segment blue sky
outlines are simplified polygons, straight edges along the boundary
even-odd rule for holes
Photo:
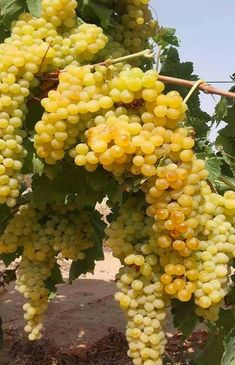
[[[235,72],[235,50],[234,46],[235,24],[235,0],[177,0],[152,0],[151,4],[158,14],[159,23],[163,26],[167,26],[176,28],[178,37],[181,41],[180,52],[181,59],[184,61],[190,60],[194,62],[195,67],[195,71],[203,80],[229,80],[229,75]],[[202,104],[207,111],[212,111],[215,105],[211,96],[205,95],[202,98]],[[232,85],[214,85],[223,88],[228,89]]]

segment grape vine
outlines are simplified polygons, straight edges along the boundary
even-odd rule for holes
[[[114,256],[121,261],[122,267],[117,275],[117,291],[115,298],[127,319],[126,337],[129,346],[128,355],[135,365],[163,365],[166,342],[165,324],[168,308],[172,309],[175,325],[185,334],[190,335],[198,319],[209,326],[209,340],[203,352],[195,356],[195,365],[204,365],[207,353],[216,344],[210,341],[211,329],[217,326],[218,333],[222,332],[218,365],[227,351],[226,342],[233,330],[230,326],[226,332],[223,325],[223,317],[229,315],[233,323],[235,309],[226,303],[234,288],[231,277],[235,255],[235,220],[234,133],[232,126],[234,115],[234,102],[223,98],[217,106],[213,118],[201,110],[198,89],[189,94],[186,86],[165,84],[160,80],[156,65],[161,64],[160,75],[184,78],[191,81],[197,80],[191,63],[181,64],[177,48],[178,42],[173,29],[160,27],[151,12],[148,0],[107,1],[37,0],[33,5],[31,1],[22,1],[22,5],[3,6],[0,15],[0,29],[2,36],[0,47],[0,258],[6,266],[18,257],[19,263],[16,268],[16,288],[25,298],[24,310],[25,330],[30,341],[39,340],[43,334],[43,316],[48,307],[50,293],[62,279],[59,265],[60,259],[71,260],[70,282],[94,268],[95,260],[103,260],[103,243],[112,250]],[[107,196],[112,213],[108,217],[108,224],[104,223],[94,207]],[[210,126],[223,120],[227,124],[219,133],[215,145],[207,139]],[[188,323],[182,324],[178,317],[190,312]],[[158,59],[154,59],[154,43],[160,47]]]

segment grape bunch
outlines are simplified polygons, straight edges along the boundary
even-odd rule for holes
[[[26,151],[23,146],[23,139],[26,133],[21,129],[24,122],[27,110],[26,102],[30,94],[30,89],[39,85],[34,75],[40,70],[40,66],[44,61],[44,68],[50,62],[54,54],[52,50],[48,50],[48,45],[42,41],[37,44],[32,41],[32,37],[28,35],[30,31],[25,24],[23,25],[21,35],[15,35],[13,26],[13,33],[11,38],[7,38],[3,44],[0,44],[0,54],[1,58],[0,63],[0,179],[1,183],[0,190],[0,204],[6,203],[10,208],[16,204],[16,200],[19,195],[20,185],[22,178],[20,171],[22,167],[23,161],[26,155]]]
[[[42,316],[48,306],[49,291],[46,286],[46,281],[50,276],[58,256],[59,257],[76,261],[85,259],[87,249],[93,247],[93,241],[95,236],[95,232],[89,216],[85,211],[81,212],[78,211],[75,204],[71,204],[66,206],[57,205],[37,207],[37,209],[32,203],[20,206],[15,216],[11,219],[0,238],[0,254],[5,253],[15,253],[19,248],[23,249],[23,254],[17,272],[16,288],[28,301],[24,306],[25,313],[24,318],[28,322],[25,329],[28,334],[29,341],[41,338],[42,320]]]
[[[49,92],[48,97],[42,100],[42,104],[46,111],[41,120],[36,125],[35,146],[38,156],[45,159],[48,164],[53,164],[65,157],[65,151],[75,144],[78,138],[87,143],[87,147],[78,146],[72,153],[75,158],[75,163],[81,166],[85,165],[93,171],[99,163],[112,171],[119,170],[119,165],[128,161],[130,171],[136,175],[143,173],[146,177],[153,176],[155,172],[156,154],[158,159],[172,151],[172,156],[176,158],[179,150],[186,161],[192,155],[191,151],[187,152],[195,142],[189,137],[185,138],[183,144],[176,143],[178,137],[172,138],[172,143],[169,147],[165,142],[171,142],[172,129],[184,118],[186,107],[178,92],[171,92],[166,95],[163,94],[164,84],[158,80],[158,75],[156,71],[152,70],[144,72],[139,68],[124,67],[121,71],[117,68],[118,75],[115,75],[115,69],[103,66],[92,67],[88,66],[79,67],[70,65],[60,74],[58,88]],[[89,158],[90,162],[86,163],[86,153],[93,157]],[[109,72],[114,73],[113,77],[109,78]],[[97,126],[92,126],[93,119],[95,124],[99,121]],[[179,136],[179,141],[188,135],[183,137]],[[116,136],[113,132],[116,127]],[[120,109],[120,104],[125,107]],[[103,115],[106,110],[108,114]],[[114,118],[115,114],[119,118]]]
[[[152,227],[153,221],[145,213],[146,207],[143,203],[142,194],[139,197],[129,198],[122,207],[116,220],[109,225],[105,230],[107,236],[106,245],[112,249],[115,256],[119,258],[124,265],[120,270],[117,276],[117,286],[119,290],[115,295],[115,299],[119,302],[120,308],[124,311],[127,318],[127,327],[126,334],[129,345],[128,355],[133,359],[133,364],[154,364],[162,365],[161,355],[163,354],[166,343],[166,337],[162,326],[166,316],[166,299],[164,293],[164,287],[160,280],[160,267],[158,258],[154,253],[149,243],[149,238],[153,232]]]
[[[124,45],[125,48],[132,53],[134,53],[148,47],[149,38],[154,35],[155,35],[158,29],[158,24],[156,20],[154,20],[151,11],[148,6],[150,0],[142,1],[136,1],[132,0],[128,1],[120,0],[122,1],[115,1],[114,6],[114,14],[111,19],[113,26],[113,28],[110,33],[114,40]]]
[[[12,23],[12,32],[10,37],[6,39],[4,43],[0,45],[0,53],[1,57],[0,66],[0,183],[0,204],[6,203],[9,207],[13,207],[19,194],[22,177],[20,172],[26,152],[23,146],[23,138],[27,135],[21,130],[28,110],[26,104],[30,96],[30,92],[40,85],[38,75],[67,66],[65,65],[73,63],[78,64],[85,61],[91,60],[100,49],[104,48],[108,38],[103,34],[102,29],[92,24],[77,25],[75,21],[77,1],[73,0],[65,1],[52,1],[43,0],[42,5],[42,13],[40,18],[36,18],[27,13],[21,15],[19,20]]]

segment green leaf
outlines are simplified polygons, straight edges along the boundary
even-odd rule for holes
[[[5,270],[4,273],[4,283],[9,284],[14,281],[16,280],[16,271],[14,270],[12,270],[8,269],[10,270]]]
[[[4,26],[8,29],[10,29],[12,21],[18,19],[19,15],[25,11],[26,9],[26,5],[24,0],[10,0],[6,1],[2,1],[0,4],[1,13],[2,17],[2,22]]]
[[[59,284],[64,283],[64,281],[61,272],[60,267],[61,266],[57,263],[56,262],[52,270],[51,275],[45,282],[46,289],[47,288],[50,292],[51,293],[56,293],[57,289],[56,286]]]
[[[27,139],[24,139],[23,144],[24,149],[27,151],[27,155],[24,160],[23,166],[21,171],[22,171],[23,174],[29,174],[34,173],[32,174],[37,174],[41,175],[42,174],[44,165],[42,161],[37,156],[35,152],[35,150],[33,142],[29,139],[25,138]]]
[[[6,205],[0,205],[0,235],[4,231],[9,221],[14,214],[12,210]]]
[[[219,131],[219,134],[225,136],[225,137],[234,138],[235,136],[235,124],[233,123],[232,123],[228,125],[224,128]]]
[[[97,211],[93,211],[90,215],[91,223],[95,229],[95,233],[93,239],[94,246],[90,248],[84,252],[86,256],[84,260],[73,261],[70,268],[69,279],[69,283],[70,283],[77,278],[82,274],[86,274],[88,272],[93,272],[95,265],[95,261],[99,261],[104,259],[103,247],[104,229],[106,225],[101,219],[101,215]]]
[[[224,120],[228,113],[228,109],[227,100],[225,97],[222,97],[219,103],[216,105],[214,114],[212,118],[212,120],[217,122],[218,125],[220,121]]]
[[[221,365],[235,365],[235,330],[233,330],[226,336],[224,341],[225,345],[225,352],[224,352],[222,360]]]
[[[0,21],[0,43],[3,43],[6,38],[10,36],[10,32],[4,28],[4,27],[1,23],[1,19]]]
[[[192,333],[198,322],[198,318],[195,313],[195,303],[192,301],[185,303],[183,303],[177,300],[173,300],[172,303],[172,310],[173,320],[175,328],[179,329],[182,333],[185,338],[189,337]]]
[[[36,17],[40,17],[41,11],[41,0],[26,0],[27,5],[30,13],[34,16]]]
[[[223,342],[217,333],[215,333],[215,328],[213,333],[213,331],[210,332],[208,341],[207,342],[204,348],[200,351],[194,357],[194,363],[197,365],[221,365],[221,362],[224,351],[224,346]]]
[[[116,192],[120,190],[118,183],[116,183],[110,174],[103,170],[98,170],[92,173],[88,172],[84,168],[79,168],[73,165],[71,166],[65,162],[65,165],[58,166],[57,173],[51,179],[44,174],[41,176],[35,175],[33,178],[32,188],[33,192],[33,199],[36,204],[57,202],[60,203],[65,203],[68,196],[72,195],[74,200],[79,208],[88,207],[94,207],[97,202],[101,202],[107,193],[107,195],[111,200],[115,200]]]
[[[222,308],[220,309],[219,318],[217,322],[216,320],[216,325],[222,337],[225,337],[230,331],[234,329],[235,318],[235,314],[232,309],[222,309]]]
[[[209,181],[210,179],[213,183],[216,180],[218,180],[221,174],[221,167],[222,163],[221,159],[214,157],[210,158],[209,158],[204,162],[206,163],[206,167],[209,173]]]
[[[78,13],[81,17],[83,19],[87,21],[92,23],[93,22],[98,23],[101,27],[105,29],[109,27],[111,24],[111,17],[114,11],[111,9],[102,4],[98,3],[94,0],[81,0],[79,1],[78,2]]]
[[[23,248],[22,247],[18,247],[17,251],[15,253],[7,254],[2,254],[1,253],[0,258],[4,263],[6,267],[7,267],[19,257],[21,256],[23,252]]]
[[[41,119],[44,112],[44,110],[41,104],[41,103],[36,100],[32,99],[30,99],[27,104],[28,111],[25,122],[24,121],[25,129],[28,131],[34,131],[35,124]]]
[[[90,213],[90,216],[91,222],[95,230],[95,233],[93,237],[93,242],[98,246],[102,246],[104,237],[105,235],[104,231],[107,225],[106,224],[101,218],[102,218],[102,216],[98,211],[94,210]],[[100,259],[102,259],[104,258],[103,254],[103,250],[101,250],[100,253]]]
[[[2,319],[0,315],[0,349],[4,348],[3,347],[3,342],[4,338],[3,333],[2,323]]]
[[[214,323],[211,322],[209,326],[209,331],[208,340],[204,348],[194,357],[194,361],[196,365],[222,365],[222,360],[226,353],[227,347],[226,341],[228,340],[230,333],[234,331],[235,315],[232,310],[227,310],[221,309],[218,321]],[[230,357],[230,351],[227,356]],[[228,363],[227,365],[232,365]]]
[[[155,36],[152,37],[154,41],[157,45],[162,47],[163,49],[170,45],[178,47],[179,45],[179,40],[175,34],[176,33],[176,29],[167,27],[161,27]]]
[[[89,249],[85,252],[86,256],[84,260],[73,261],[70,268],[69,277],[69,283],[71,284],[73,280],[77,279],[81,274],[85,274],[88,272],[93,272],[95,265],[95,260],[99,261],[103,259],[103,255],[102,244],[101,246],[96,245],[96,246]]]

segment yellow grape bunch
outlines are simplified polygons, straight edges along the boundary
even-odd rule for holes
[[[16,214],[10,221],[3,232],[0,236],[0,254],[11,254],[15,252],[20,248],[24,251],[17,272],[16,289],[24,296],[27,301],[23,307],[25,312],[24,318],[27,322],[25,330],[28,334],[28,338],[32,341],[41,337],[42,323],[43,319],[42,316],[48,306],[49,291],[46,286],[46,281],[51,275],[52,270],[56,262],[57,257],[76,261],[85,259],[87,250],[94,246],[93,241],[95,232],[88,214],[84,212],[79,212],[74,204],[66,206],[61,205],[44,206],[38,209],[32,203],[20,206]]]
[[[178,151],[186,154],[185,159],[190,159],[191,153],[187,158],[187,152],[182,152],[193,147],[194,142],[190,137],[186,138],[182,144],[176,143],[172,140],[171,151],[165,142],[171,142],[172,129],[176,127],[179,121],[184,119],[187,108],[179,94],[175,92],[171,92],[166,95],[163,94],[164,84],[158,80],[158,75],[156,71],[152,70],[144,72],[139,68],[133,68],[127,67],[116,76],[109,78],[109,68],[102,66],[92,67],[88,65],[83,67],[69,66],[60,74],[58,88],[49,92],[48,97],[42,100],[42,104],[46,111],[41,120],[36,125],[35,146],[38,156],[45,159],[48,164],[53,164],[62,159],[69,148],[75,144],[79,137],[87,146],[78,146],[69,153],[75,157],[75,164],[94,170],[100,164],[107,169],[114,169],[127,161],[128,167],[133,158],[132,171],[135,175],[143,173],[147,177],[155,175],[156,156],[158,160],[164,155],[171,152],[177,156]],[[117,109],[121,103],[125,108]],[[142,159],[143,154],[147,158],[146,162]],[[86,154],[94,157],[86,159]],[[94,126],[90,124],[94,119]],[[155,150],[159,151],[156,155]],[[104,115],[105,111],[109,112]]]
[[[160,272],[161,268],[158,257],[151,248],[149,241],[152,232],[153,219],[147,216],[145,212],[147,206],[143,201],[142,196],[139,197],[129,198],[122,207],[116,220],[111,223],[105,230],[107,236],[106,245],[112,249],[115,256],[119,258],[124,266],[120,270],[117,276],[117,286],[119,290],[115,295],[115,299],[119,302],[120,307],[125,313],[127,320],[127,327],[126,334],[129,347],[128,355],[133,359],[133,364],[147,364],[162,365],[162,358],[167,340],[163,328],[163,324],[166,317],[166,307],[167,299],[164,293],[164,286],[160,281]]]
[[[74,0],[64,1],[50,1],[44,0],[42,4],[42,12],[41,17],[37,18],[28,13],[22,14],[19,20],[12,23],[11,36],[5,39],[4,43],[0,44],[0,204],[6,203],[9,207],[13,207],[19,194],[22,177],[20,173],[24,159],[27,153],[23,146],[23,142],[26,132],[22,131],[27,112],[27,101],[29,100],[31,91],[40,85],[39,76],[44,73],[62,68],[74,62],[76,65],[94,58],[96,53],[106,45],[108,39],[103,33],[102,29],[92,24],[84,24],[80,25],[76,23],[76,14],[75,9],[78,3]]]

